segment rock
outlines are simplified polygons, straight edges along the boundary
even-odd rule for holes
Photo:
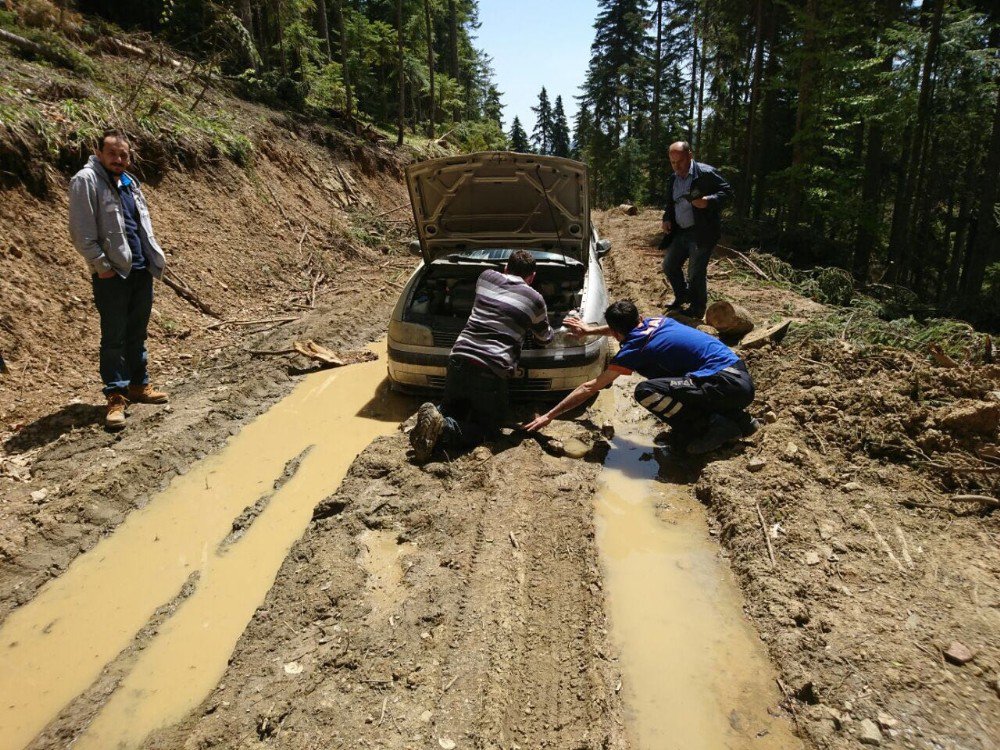
[[[898,722],[894,717],[884,712],[878,712],[876,716],[876,721],[881,728],[886,730],[891,729],[897,726]]]
[[[485,446],[482,445],[475,448],[472,454],[473,459],[480,461],[484,461],[488,459],[493,455],[489,449]]]
[[[636,216],[638,213],[638,208],[634,205],[625,203],[618,206],[618,209],[622,214],[630,216]]]
[[[448,738],[439,738],[438,743],[440,747],[444,750],[454,750],[456,747],[456,743],[452,740]]]
[[[794,442],[790,442],[786,445],[785,452],[786,457],[794,457],[799,451],[798,446]]]
[[[861,484],[857,482],[847,482],[842,487],[843,492],[859,492],[863,490],[863,488]]]
[[[39,490],[31,492],[30,496],[33,502],[40,503],[44,501],[48,495],[48,490],[43,488]]]
[[[609,440],[613,438],[615,434],[615,429],[614,424],[610,421],[606,421],[601,424],[600,431],[603,437]]]
[[[858,739],[863,744],[877,746],[881,745],[882,737],[881,732],[876,724],[869,719],[864,719],[859,723],[858,730]]]
[[[433,713],[431,710],[426,710],[420,714],[420,721],[423,723],[429,723],[432,717]]]
[[[292,661],[284,664],[284,670],[286,674],[292,675],[296,675],[301,674],[304,670],[303,666],[298,662]]]
[[[770,424],[775,424],[778,420],[778,415],[773,411],[768,410],[764,415],[764,419],[765,423]]]
[[[993,403],[982,401],[973,401],[939,410],[937,417],[939,424],[949,431],[955,433],[980,435],[990,437],[995,435],[1000,424],[1000,403]]]
[[[954,640],[944,653],[945,658],[953,664],[961,666],[971,661],[975,658],[975,653],[963,644]]]
[[[747,470],[753,473],[755,473],[763,469],[767,464],[766,459],[755,457],[748,460],[747,465]]]
[[[818,565],[821,561],[820,555],[814,551],[809,551],[805,553],[804,557],[806,564],[811,566]]]

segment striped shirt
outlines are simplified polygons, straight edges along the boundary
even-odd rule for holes
[[[488,368],[500,377],[509,377],[514,374],[526,334],[530,330],[538,344],[546,344],[553,338],[553,332],[548,322],[547,309],[543,296],[517,276],[504,274],[493,269],[482,272],[477,282],[475,301],[468,321],[453,347],[450,353],[470,359]]]

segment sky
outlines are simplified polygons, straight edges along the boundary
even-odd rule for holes
[[[597,14],[597,0],[479,0],[480,29],[476,32],[477,46],[492,58],[497,87],[502,93],[504,127],[508,133],[516,114],[530,137],[535,118],[530,108],[537,105],[539,91],[545,86],[553,106],[557,95],[561,95],[571,129],[577,109],[576,97],[584,80],[590,57],[590,48],[594,35],[593,24]]]

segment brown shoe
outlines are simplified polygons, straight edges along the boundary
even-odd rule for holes
[[[113,393],[107,397],[107,403],[105,421],[106,428],[110,430],[122,430],[126,425],[126,416],[125,411],[128,401],[124,395],[120,393]]]
[[[159,391],[147,384],[140,386],[129,386],[128,391],[128,400],[135,403],[158,404],[166,403],[168,400],[168,395],[164,392]]]

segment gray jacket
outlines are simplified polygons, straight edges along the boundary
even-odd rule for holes
[[[126,236],[121,199],[107,172],[95,155],[91,155],[87,163],[71,180],[69,190],[69,229],[74,246],[85,259],[93,274],[113,270],[123,277],[128,277],[132,266],[132,252]],[[147,205],[137,180],[130,174],[133,181],[133,191],[142,229],[148,242],[147,250],[150,273],[157,278],[161,277],[166,264],[165,256],[154,235]]]

